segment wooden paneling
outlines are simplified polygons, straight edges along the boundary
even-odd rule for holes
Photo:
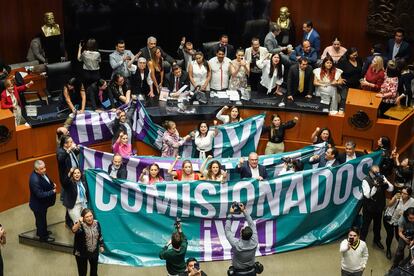
[[[56,22],[61,26],[63,26],[63,17],[62,0],[12,0],[2,4],[2,12],[0,18],[0,35],[1,39],[0,46],[0,57],[6,62],[10,64],[25,61],[28,48],[31,40],[35,35],[41,31],[40,27],[44,24],[43,19],[43,13],[50,11],[54,12]]]
[[[342,42],[345,47],[357,47],[361,56],[367,55],[374,40],[381,41],[380,38],[371,38],[367,37],[366,31],[368,8],[368,1],[353,0],[341,1],[311,0],[282,0],[278,1],[272,0],[272,6],[271,17],[272,21],[276,20],[278,16],[280,7],[285,6],[289,8],[292,19],[295,25],[296,33],[296,40],[299,44],[303,37],[302,24],[307,20],[311,20],[315,28],[319,33],[321,37],[321,51],[332,42],[333,38],[338,37]]]

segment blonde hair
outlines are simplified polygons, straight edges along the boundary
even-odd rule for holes
[[[373,69],[376,72],[380,72],[378,71],[384,70],[384,66],[383,59],[381,56],[375,56],[372,61],[371,65]]]

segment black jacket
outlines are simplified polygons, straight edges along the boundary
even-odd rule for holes
[[[141,74],[139,69],[137,69],[135,73],[130,76],[131,92],[131,94],[138,95],[136,94],[141,94],[146,96],[150,91],[150,88],[147,82],[147,78],[149,74],[149,69],[145,67],[144,73],[144,77],[142,80],[141,75]]]
[[[127,179],[127,171],[126,166],[125,164],[121,164],[121,165],[117,172],[117,179]],[[107,172],[108,170],[108,174],[111,174],[112,170],[112,165],[111,163],[108,167]]]
[[[299,86],[299,64],[295,64],[290,67],[288,74],[287,85],[287,90],[288,96],[293,96],[293,97],[301,95],[305,96],[308,95],[312,95],[313,89],[314,89],[313,84],[313,76],[312,67],[308,65],[305,71],[304,85],[304,89],[302,93],[301,94],[298,90]]]
[[[252,173],[249,165],[248,162],[246,162],[239,168],[237,165],[236,169],[240,174],[240,178],[252,178]],[[267,179],[268,177],[267,172],[265,167],[261,165],[258,165],[259,173],[259,174],[263,179]]]
[[[187,72],[182,70],[182,73],[179,79],[179,88],[180,90],[182,86],[187,85],[189,91],[190,88],[189,85],[190,84],[189,77]],[[173,73],[169,73],[166,77],[165,82],[166,80],[166,87],[168,87],[168,89],[171,93],[175,88],[175,77]]]
[[[52,180],[47,176],[50,182],[50,183],[39,174],[33,171],[30,177],[29,183],[30,193],[30,198],[29,205],[32,210],[37,212],[42,211],[46,211],[48,207],[53,206],[55,203],[56,197],[56,193],[53,191],[54,187]]]
[[[63,201],[62,203],[66,208],[71,209],[75,206],[76,201],[78,193],[78,187],[76,183],[72,181],[72,179],[67,175],[62,185],[65,191],[65,193],[63,193]],[[86,199],[88,200],[89,198],[89,194],[88,187],[85,180],[81,178],[82,185],[84,186],[85,190]]]
[[[115,101],[112,92],[112,90],[108,87],[103,91],[102,100],[103,101],[100,100],[99,95],[99,88],[96,82],[95,82],[88,87],[87,92],[87,97],[89,100],[92,110],[95,110],[99,108],[104,109],[108,109],[115,108]],[[108,101],[109,106],[104,106],[103,103],[107,102]]]

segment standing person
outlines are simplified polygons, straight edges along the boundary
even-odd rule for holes
[[[63,135],[60,139],[60,144],[56,154],[58,164],[58,168],[60,183],[63,183],[71,168],[76,168],[80,167],[79,162],[77,155],[79,154],[79,149],[75,143],[74,143],[72,138],[68,135]]]
[[[100,79],[100,74],[99,72],[100,68],[101,56],[98,50],[97,44],[95,38],[89,38],[84,46],[82,42],[79,43],[78,53],[77,57],[78,61],[83,63],[82,72],[82,82],[86,89],[93,83]]]
[[[182,64],[183,70],[187,71],[190,63],[193,61],[196,51],[194,50],[192,42],[188,41],[186,41],[186,37],[182,37],[180,44],[177,50],[177,54],[178,58],[183,60],[183,66]]]
[[[319,33],[313,28],[313,24],[310,20],[303,23],[303,40],[308,40],[310,43],[312,48],[314,48],[318,54],[319,56],[321,42],[320,39]]]
[[[175,171],[174,170],[175,165],[180,158],[180,156],[177,156],[175,160],[171,164],[169,169],[168,170],[168,174],[169,174],[173,177],[179,181],[184,181],[191,180],[189,181],[195,180],[199,180],[199,174],[194,172],[192,162],[189,160],[184,160],[182,163],[182,168]]]
[[[117,106],[118,106],[129,103],[131,99],[131,89],[129,83],[129,81],[119,74],[114,74],[110,82],[109,87],[110,90],[114,98],[117,102]]]
[[[157,184],[155,183],[164,181],[163,177],[160,174],[160,169],[158,164],[154,163],[152,164],[146,168],[143,169],[141,174],[139,178],[139,181],[145,184],[150,185]]]
[[[113,137],[112,143],[114,144],[116,140],[119,136],[120,132],[125,132],[128,136],[128,144],[133,144],[134,142],[134,135],[132,131],[132,117],[134,112],[136,108],[136,103],[132,102],[132,103],[127,112],[123,110],[118,109],[116,112],[116,117],[112,125],[112,129]]]
[[[382,84],[383,84],[385,77],[385,75],[383,59],[381,56],[375,56],[372,60],[372,61],[368,68],[366,73],[365,73],[364,77],[360,82],[362,91],[363,90],[379,92]]]
[[[194,56],[194,60],[189,63],[188,68],[188,72],[191,86],[191,90],[194,91],[199,86],[201,91],[210,91],[211,70],[210,66],[206,60],[205,61],[204,54],[201,52],[196,52]]]
[[[286,129],[290,129],[294,127],[299,119],[296,115],[293,120],[287,121],[286,123],[282,123],[280,118],[277,114],[273,114],[271,118],[271,126],[266,126],[263,128],[263,132],[269,132],[269,140],[267,143],[265,151],[265,155],[272,154],[281,153],[279,152],[284,152],[284,138]]]
[[[132,144],[129,143],[129,141],[128,134],[124,132],[121,131],[119,134],[118,138],[113,145],[113,153],[115,154],[119,154],[124,158],[128,158],[133,155],[132,148]]]
[[[125,50],[125,42],[122,40],[118,40],[116,46],[116,50],[112,53],[110,54],[109,59],[110,64],[113,71],[111,77],[112,79],[116,73],[126,78],[130,76],[130,70],[128,70],[128,63],[130,60],[134,58],[134,54],[129,50]]]
[[[387,44],[387,56],[388,60],[396,60],[394,59],[402,58],[406,60],[409,60],[411,56],[411,51],[410,44],[404,40],[404,36],[405,32],[402,28],[399,28],[395,30],[394,34],[394,38],[389,39],[388,43]]]
[[[243,120],[240,116],[240,111],[238,107],[236,106],[232,106],[230,109],[230,114],[228,115],[222,115],[225,111],[229,109],[229,107],[228,106],[224,106],[217,114],[216,117],[217,119],[223,122],[223,124],[239,122]]]
[[[219,42],[212,47],[211,52],[211,56],[212,56],[216,53],[219,48],[222,48],[223,50],[224,56],[230,59],[234,58],[235,54],[235,51],[233,45],[229,44],[229,42],[228,35],[224,34],[223,33],[220,37]]]
[[[297,64],[293,64],[289,69],[287,83],[287,95],[288,95],[287,99],[293,101],[294,97],[310,99],[312,98],[313,88],[314,88],[313,83],[313,77],[314,79],[312,68],[308,63],[308,59],[300,57]]]
[[[348,237],[342,241],[340,245],[341,261],[341,276],[362,276],[367,264],[368,258],[368,249],[365,242],[360,239],[360,230],[356,227],[352,227],[348,232]]]
[[[1,109],[10,109],[13,113],[15,117],[15,122],[16,126],[24,123],[24,119],[21,111],[22,107],[22,103],[20,99],[20,92],[24,91],[29,88],[33,85],[33,80],[24,85],[19,86],[15,86],[11,80],[7,79],[4,83],[5,90],[1,91]]]
[[[400,154],[395,151],[393,151],[392,155],[391,155],[394,160],[395,168],[394,167],[395,179],[395,185],[398,186],[402,186],[406,185],[412,187],[413,175],[413,168],[414,162],[407,157],[403,159],[400,163],[399,159],[399,155]]]
[[[246,212],[245,207],[242,203],[237,203],[241,213],[245,216],[248,226],[243,227],[241,231],[241,237],[238,241],[235,237],[235,231],[231,228],[233,215],[234,215],[236,210],[232,206],[229,211],[230,214],[227,217],[225,228],[225,233],[226,237],[230,244],[232,248],[233,253],[232,260],[232,268],[235,276],[239,275],[252,276],[256,276],[255,261],[255,255],[258,244],[258,238],[256,226],[248,212]]]
[[[1,253],[1,247],[5,245],[6,243],[6,232],[3,226],[0,223],[0,276],[3,276],[4,270],[3,259]]]
[[[324,59],[323,59],[321,67],[314,69],[314,77],[315,95],[321,97],[321,104],[330,105],[329,109],[331,114],[336,114],[338,111],[338,106],[340,98],[337,87],[345,83],[344,82],[341,76],[342,70],[334,66],[332,57],[328,56]]]
[[[227,90],[229,83],[230,66],[231,60],[225,56],[225,50],[223,47],[219,47],[216,51],[216,57],[211,58],[208,62],[210,66],[211,70],[211,76],[210,89],[214,91],[222,91]]]
[[[403,186],[401,190],[396,192],[392,198],[388,201],[386,210],[385,210],[383,218],[383,223],[387,234],[386,239],[386,257],[391,260],[391,246],[394,234],[398,243],[399,238],[398,231],[398,221],[402,216],[405,210],[406,210],[410,207],[414,207],[414,199],[411,197],[412,193],[412,187]]]
[[[123,162],[122,156],[118,153],[113,155],[112,163],[108,166],[108,173],[112,178],[121,179],[127,179],[127,170],[126,166]]]
[[[244,59],[244,50],[240,49],[238,49],[236,53],[236,59],[232,60],[230,64],[230,74],[231,72],[229,88],[230,90],[245,89],[247,88],[247,76],[248,78],[250,72],[249,63],[247,63]]]
[[[197,130],[194,134],[194,142],[196,146],[196,150],[194,158],[196,158],[205,159],[207,156],[212,155],[213,157],[213,141],[215,136],[217,136],[218,132],[217,128],[215,127],[211,131],[208,123],[204,121],[199,123]],[[216,120],[215,122],[215,126],[217,124]]]
[[[222,166],[220,162],[216,160],[211,161],[206,168],[207,163],[213,158],[210,154],[203,162],[200,168],[200,171],[206,180],[219,181],[224,184],[227,180],[228,175],[226,170],[222,169]]]
[[[267,172],[265,167],[261,165],[258,164],[258,154],[254,152],[251,152],[248,157],[248,160],[247,165],[244,161],[244,157],[240,158],[239,163],[237,166],[236,170],[240,173],[240,178],[254,178],[260,181],[268,178]]]
[[[98,81],[90,85],[87,89],[87,93],[86,93],[89,100],[91,109],[97,112],[100,112],[104,110],[114,109],[115,111],[115,101],[111,90],[109,89],[106,81],[102,79],[99,79]]]
[[[178,154],[179,147],[183,145],[187,140],[191,139],[191,135],[188,135],[183,138],[180,137],[177,129],[176,126],[175,122],[171,121],[165,121],[164,126],[166,130],[163,135],[162,142],[162,148],[161,153],[162,151],[162,157],[176,157]]]
[[[269,53],[267,57],[264,59],[257,61],[257,66],[262,69],[262,74],[260,84],[258,89],[259,93],[264,94],[272,94],[283,95],[280,89],[283,82],[284,66],[281,62],[280,55],[279,53],[275,53],[271,54]]]
[[[385,75],[385,79],[381,86],[379,93],[378,92],[375,96],[382,99],[379,109],[380,116],[384,114],[388,109],[400,103],[400,100],[405,96],[398,96],[398,79],[399,71],[397,67],[395,62],[391,60],[388,63]]]
[[[329,128],[323,128],[317,127],[311,136],[311,140],[313,144],[317,144],[325,142],[328,144],[328,147],[332,147],[335,145],[334,142],[331,132]]]
[[[385,248],[381,242],[381,237],[380,233],[381,229],[381,220],[383,211],[385,207],[385,191],[392,192],[394,187],[384,176],[380,174],[379,166],[373,165],[370,169],[368,174],[362,182],[363,197],[362,201],[363,211],[363,221],[361,231],[361,238],[364,242],[368,234],[369,227],[372,220],[373,222],[374,242],[377,247],[382,250]]]
[[[166,268],[169,275],[177,275],[184,272],[186,268],[185,257],[187,250],[187,246],[188,244],[187,239],[182,230],[181,224],[178,220],[175,224],[176,229],[172,234],[171,238],[162,249],[159,254],[159,258],[166,261]],[[171,248],[168,247],[171,245]]]
[[[63,197],[63,204],[67,209],[69,215],[73,223],[79,220],[81,213],[83,209],[87,208],[88,194],[88,188],[82,174],[81,170],[78,168],[71,168],[62,185],[65,190]]]
[[[378,147],[376,150],[382,152],[382,156],[381,161],[379,165],[380,171],[380,173],[388,177],[392,176],[393,171],[394,167],[394,160],[392,159],[391,142],[390,138],[387,136],[382,136],[377,140]]]
[[[344,163],[357,158],[363,155],[361,152],[357,152],[356,149],[356,143],[353,141],[350,140],[345,142],[345,152],[338,155],[338,160],[340,164]]]
[[[251,47],[245,49],[245,57],[246,62],[249,66],[250,70],[249,78],[248,80],[252,91],[257,91],[258,89],[258,85],[260,81],[262,73],[262,70],[257,66],[256,62],[261,59],[265,59],[268,54],[268,50],[264,47],[261,47],[260,44],[259,38],[255,37],[251,39]]]
[[[75,234],[74,239],[74,246],[73,253],[76,259],[78,271],[79,276],[87,276],[87,266],[88,260],[90,265],[90,276],[97,276],[98,265],[98,261],[99,253],[104,252],[104,243],[103,238],[101,232],[101,227],[98,221],[94,220],[93,211],[87,208],[82,210],[81,216],[72,227],[72,232]]]
[[[412,86],[413,81],[414,77],[414,73],[411,69],[410,71],[409,69],[407,61],[403,60],[400,61],[401,71],[400,76],[398,82],[398,89],[400,96],[405,96],[404,100],[402,101],[402,105],[409,107],[411,107],[412,103],[413,91],[414,86]]]
[[[41,160],[36,160],[34,163],[34,170],[31,175],[29,180],[30,194],[30,198],[29,205],[34,214],[35,218],[36,226],[36,234],[41,242],[52,242],[56,240],[48,235],[52,234],[47,229],[47,209],[55,204],[56,196],[56,184],[50,179],[46,173],[46,168],[45,163]]]
[[[414,207],[411,207],[404,211],[403,215],[398,221],[398,233],[399,237],[398,246],[396,251],[394,260],[391,269],[397,267],[404,258],[404,250],[407,245],[411,249],[414,244]]]
[[[137,63],[138,63],[137,70],[133,72],[130,78],[130,81],[132,90],[131,95],[142,95],[147,98],[154,98],[155,96],[154,92],[153,91],[153,82],[151,78],[151,72],[147,66],[147,60],[143,57],[139,57]]]
[[[164,83],[164,74],[165,74],[163,66],[163,59],[161,49],[157,47],[155,47],[151,49],[151,58],[148,62],[148,67],[151,73],[150,74],[153,84],[153,92],[155,99],[160,94],[162,87]]]

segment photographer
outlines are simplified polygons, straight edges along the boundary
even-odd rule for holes
[[[368,259],[368,249],[364,241],[360,240],[359,235],[359,229],[356,227],[352,227],[348,233],[348,238],[343,240],[340,245],[341,259],[341,276],[358,276],[362,275],[367,263]]]
[[[186,268],[185,272],[180,273],[179,276],[207,276],[207,274],[203,271],[200,268],[199,262],[195,259],[195,258],[191,257],[187,259],[186,264]]]
[[[230,213],[227,218],[225,226],[225,231],[226,237],[232,247],[233,254],[232,259],[232,265],[228,271],[228,275],[235,275],[251,276],[256,275],[255,259],[255,255],[256,249],[258,245],[258,238],[257,233],[256,226],[251,217],[245,210],[245,206],[241,203],[234,202],[230,209]],[[237,240],[235,237],[235,232],[232,231],[231,224],[231,219],[233,216],[233,214],[239,214],[243,213],[249,226],[242,228],[241,233],[241,239]]]
[[[396,251],[394,260],[393,265],[391,268],[392,269],[398,266],[400,262],[404,259],[404,250],[407,244],[410,249],[414,244],[414,207],[410,207],[404,212],[403,217],[400,218],[398,222],[398,231],[399,239],[398,246]]]
[[[383,211],[385,207],[385,191],[392,192],[393,190],[393,186],[384,176],[380,174],[380,170],[377,165],[373,165],[370,170],[368,174],[362,182],[363,198],[363,220],[361,232],[361,240],[365,241],[371,221],[373,220],[374,243],[376,244],[379,249],[385,249],[381,242],[381,238],[380,234],[381,228],[381,220]]]
[[[159,254],[160,259],[166,260],[166,268],[169,275],[177,275],[180,273],[185,272],[186,268],[185,256],[187,249],[187,239],[182,231],[180,219],[177,219],[175,225],[175,230],[172,234],[171,238],[166,245],[162,249]],[[173,247],[169,248],[170,244]]]
[[[0,276],[3,276],[3,261],[1,253],[1,247],[6,244],[6,232],[2,225],[0,223]]]

